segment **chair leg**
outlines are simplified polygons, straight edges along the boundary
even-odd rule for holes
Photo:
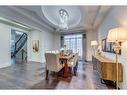
[[[76,75],[76,67],[74,67],[73,70],[74,75]]]
[[[74,68],[74,75],[76,76],[78,66],[78,62],[76,62],[76,66]]]
[[[68,73],[71,73],[71,67],[68,67]]]
[[[48,76],[49,70],[46,70],[46,80],[48,80]]]
[[[58,77],[59,72],[54,73],[56,74],[56,79],[58,82],[58,79],[59,75]]]
[[[74,73],[75,77],[77,72],[77,67],[76,65],[73,69]]]
[[[73,74],[73,68],[71,67],[69,67],[69,73],[71,77]]]

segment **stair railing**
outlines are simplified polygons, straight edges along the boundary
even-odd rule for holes
[[[27,62],[27,50],[26,52],[23,48],[22,50],[22,62],[25,62],[23,61]],[[25,55],[26,55],[26,56],[25,57]]]
[[[12,57],[15,57],[19,50],[20,52],[21,49],[27,41],[27,34],[25,33],[23,33],[20,38],[19,38],[15,44],[15,49],[13,53],[12,52]]]

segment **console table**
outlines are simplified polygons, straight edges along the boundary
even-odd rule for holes
[[[95,55],[97,56],[92,56],[93,69],[96,70],[99,76],[102,80],[106,80],[115,81],[116,83],[116,65],[115,61],[111,60],[100,55]],[[118,72],[118,80],[119,82],[123,82],[123,71],[122,64],[120,63],[118,63],[119,68],[117,69],[119,69]]]

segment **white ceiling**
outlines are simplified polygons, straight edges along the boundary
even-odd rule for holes
[[[45,28],[50,30],[52,31],[59,32],[58,26],[59,22],[58,22],[59,20],[57,11],[62,8],[66,9],[69,14],[69,30],[65,31],[59,31],[62,32],[75,32],[84,30],[86,31],[90,29],[97,29],[99,26],[103,21],[105,17],[108,13],[109,12],[111,7],[109,6],[0,6],[0,16],[2,16],[12,20],[19,21],[21,23],[25,24],[29,26],[29,25],[35,28],[37,28],[41,30],[41,28]],[[45,16],[44,14],[45,12]]]
[[[69,29],[71,29],[75,27],[80,23],[81,17],[80,7],[78,6],[43,6],[42,9],[43,15],[44,13],[45,19],[46,17],[48,21],[49,20],[53,25],[56,25],[53,27],[59,28],[60,22],[61,24],[60,19],[59,10],[61,9],[65,9],[67,12],[69,16],[68,19],[68,25]]]

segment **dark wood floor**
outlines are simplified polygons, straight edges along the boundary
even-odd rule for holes
[[[102,84],[99,77],[98,76],[96,71],[93,71],[93,67],[92,63],[88,63],[81,61],[77,62],[79,63],[77,74],[77,76],[68,77],[67,79],[66,79],[61,76],[60,75],[57,79],[55,75],[51,74],[49,78],[50,79],[46,81],[45,78],[45,65],[42,63],[29,62],[27,63],[20,63],[12,64],[12,66],[0,69],[0,89],[113,89],[115,88],[109,85]]]

